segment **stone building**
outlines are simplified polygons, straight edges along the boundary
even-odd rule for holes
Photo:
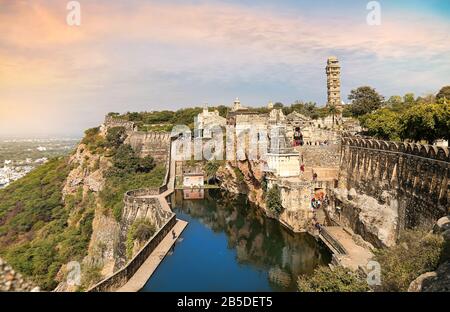
[[[211,138],[211,132],[212,128],[216,126],[223,127],[226,125],[226,118],[220,116],[217,110],[210,112],[205,104],[202,112],[197,115],[196,124],[196,132],[197,130],[196,136],[207,138]]]
[[[266,155],[267,159],[267,171],[273,173],[275,177],[298,177],[300,174],[300,157],[298,153],[294,151],[290,144],[285,135],[285,130],[282,126],[278,126],[272,133],[270,139],[270,149]]]
[[[342,110],[342,106],[340,90],[340,71],[341,67],[340,66],[337,57],[328,57],[326,69],[327,79],[327,106],[334,106],[341,110]]]

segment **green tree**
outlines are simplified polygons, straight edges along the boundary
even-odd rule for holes
[[[279,102],[275,102],[277,103],[274,103],[273,108],[278,109],[282,109],[284,107],[283,103]]]
[[[153,157],[149,155],[148,155],[144,157],[140,159],[139,158],[139,163],[137,171],[139,172],[143,172],[147,173],[151,171],[156,165],[155,161]]]
[[[314,270],[313,274],[310,276],[299,276],[297,283],[298,288],[300,292],[366,292],[370,290],[366,280],[361,277],[354,272],[340,266],[332,269],[322,266]]]
[[[134,150],[132,148],[129,144],[123,144],[117,148],[116,152],[112,158],[113,164],[115,168],[125,172],[136,172],[139,166],[140,160],[135,154]]]
[[[438,139],[449,139],[450,131],[450,103],[446,103],[442,104],[421,104],[415,105],[406,111],[401,117],[401,128],[400,137],[403,139],[410,139],[416,141],[426,140],[431,143]]]
[[[266,200],[267,206],[272,213],[280,214],[283,210],[284,209],[282,205],[281,199],[281,195],[280,190],[277,184],[275,184],[266,194]]]
[[[440,100],[446,98],[444,99],[450,100],[450,84],[449,86],[445,86],[441,88],[439,92],[436,95],[436,99]]]
[[[108,129],[106,137],[106,140],[108,147],[112,148],[116,148],[123,144],[127,136],[126,131],[124,127],[113,127]]]
[[[400,140],[400,115],[392,110],[388,108],[381,108],[381,109],[366,115],[360,117],[361,125],[367,129],[367,134],[375,137],[380,139],[397,141]]]
[[[411,105],[415,104],[415,97],[414,93],[406,93],[403,98],[404,105],[405,103],[407,106],[411,106]]]
[[[353,116],[357,117],[371,112],[381,107],[384,101],[384,97],[376,92],[376,90],[368,86],[363,86],[351,91],[351,93],[347,98],[353,102],[349,105],[349,109]]]
[[[204,167],[208,180],[211,179],[215,179],[216,177],[216,173],[220,166],[220,164],[218,161],[214,160],[213,161],[209,161],[205,163]]]

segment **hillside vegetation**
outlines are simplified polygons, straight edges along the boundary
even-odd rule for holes
[[[90,244],[93,238],[93,220],[101,214],[107,218],[112,215],[119,223],[123,206],[123,194],[128,190],[145,187],[159,187],[162,183],[166,169],[164,165],[155,163],[151,155],[140,159],[129,145],[124,143],[127,135],[122,127],[108,129],[107,135],[101,134],[99,128],[88,129],[81,143],[70,157],[55,158],[39,167],[26,176],[0,191],[0,255],[5,258],[12,267],[35,282],[44,290],[53,290],[61,280],[60,273],[65,274],[64,265],[72,261],[81,262],[83,287],[86,288],[101,277],[99,267],[84,264],[83,260],[89,255],[95,259],[95,253],[91,255]],[[96,241],[93,245],[102,246],[102,241]],[[99,186],[93,188],[92,181]]]
[[[78,225],[68,226],[68,219],[71,205],[64,205],[62,198],[62,189],[67,175],[70,169],[66,157],[52,160],[41,166],[7,188],[0,191],[0,252],[14,268],[23,274],[30,277],[44,289],[53,289],[57,284],[54,278],[63,263],[73,260],[81,260],[85,255],[92,231],[93,207],[89,200],[82,202],[84,212],[80,218]],[[73,198],[73,202],[80,201],[80,198]]]

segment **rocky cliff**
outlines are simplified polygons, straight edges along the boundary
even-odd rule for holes
[[[69,224],[76,224],[80,219],[79,215],[88,213],[92,214],[92,232],[86,254],[80,265],[81,269],[81,279],[86,287],[93,282],[103,276],[112,274],[116,266],[120,224],[116,220],[110,211],[108,211],[103,207],[99,197],[99,193],[103,188],[105,184],[105,173],[107,169],[111,167],[110,157],[100,154],[95,154],[90,151],[85,144],[79,144],[75,152],[70,156],[69,163],[72,168],[67,177],[63,190],[63,199],[66,206],[73,206],[68,221]],[[70,273],[67,264],[62,266],[56,278],[60,281],[56,291],[73,291],[77,289],[77,286],[67,282],[67,275]],[[88,208],[82,204],[89,202]],[[91,277],[93,270],[97,276]],[[73,198],[77,198],[75,205],[73,203]]]
[[[239,194],[247,194],[250,201],[256,204],[260,207],[266,210],[266,205],[264,197],[264,191],[261,182],[263,178],[263,173],[261,169],[261,163],[257,161],[237,161],[233,162],[228,162],[219,168],[216,174],[217,179],[220,181],[220,187],[232,193]]]

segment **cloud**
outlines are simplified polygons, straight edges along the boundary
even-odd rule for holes
[[[289,12],[269,7],[219,3],[210,1],[193,4],[167,2],[119,1],[81,1],[82,24],[79,28],[66,25],[66,2],[57,0],[41,1],[0,1],[0,109],[4,110],[6,98],[14,108],[14,102],[20,102],[21,107],[33,106],[38,112],[52,106],[52,112],[67,110],[65,106],[76,105],[70,109],[82,123],[86,114],[101,116],[106,110],[133,109],[150,101],[166,107],[174,103],[193,104],[208,98],[212,102],[234,97],[242,93],[255,100],[282,97],[288,101],[298,98],[323,102],[325,94],[324,71],[326,56],[338,55],[343,65],[343,84],[344,92],[360,84],[374,84],[384,92],[397,92],[410,88],[427,89],[440,87],[445,72],[450,72],[450,21],[431,16],[416,14],[407,18],[394,12],[383,15],[382,26],[371,27],[366,24],[364,10],[358,15],[332,14],[322,15],[296,9]],[[8,113],[10,123],[21,114]]]

